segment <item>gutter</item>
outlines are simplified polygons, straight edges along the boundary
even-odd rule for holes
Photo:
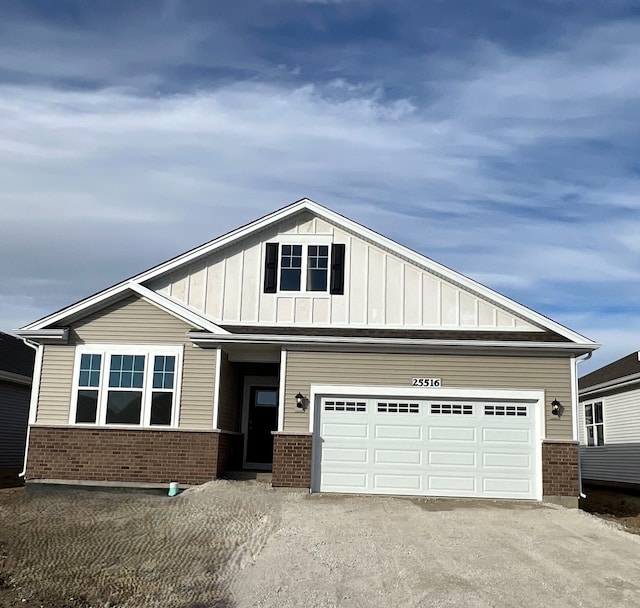
[[[31,396],[27,429],[23,467],[22,471],[17,475],[21,478],[25,478],[26,473],[27,460],[29,445],[31,423],[35,422],[35,416],[38,398],[44,345],[35,343],[23,337],[23,343],[35,350],[36,354],[33,379],[31,386]]]
[[[24,329],[15,330],[15,332],[25,343],[34,348],[36,348],[30,340],[32,339],[43,340],[50,340],[61,341],[65,343],[68,341],[69,327],[65,328],[41,329],[34,330]]]
[[[580,396],[585,396],[606,390],[615,389],[629,385],[640,381],[640,373],[638,373],[598,384],[587,387],[578,392]]]

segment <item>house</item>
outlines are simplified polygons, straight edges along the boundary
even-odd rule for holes
[[[584,482],[640,489],[640,425],[637,414],[640,407],[640,352],[634,352],[579,378],[578,430],[582,475]]]
[[[30,400],[35,351],[21,340],[11,335],[0,332],[0,486],[18,482],[18,475],[23,468]]]
[[[577,401],[576,359],[598,347],[593,341],[319,204],[303,199],[22,328],[18,334],[38,344],[35,406],[31,412],[27,480],[80,480],[198,484],[239,468],[272,471],[272,486],[304,488],[324,492],[535,499],[578,504],[577,438],[574,424]]]

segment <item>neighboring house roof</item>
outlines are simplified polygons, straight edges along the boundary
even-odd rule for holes
[[[589,373],[578,379],[580,393],[608,390],[624,385],[635,383],[640,381],[640,353],[636,351],[611,363]]]
[[[9,380],[30,379],[33,375],[35,356],[35,351],[24,343],[23,340],[6,333],[0,332],[0,379]]]
[[[473,292],[479,294],[485,299],[541,328],[560,336],[569,342],[581,345],[586,353],[598,347],[596,343],[552,320],[410,249],[306,198],[298,201],[150,269],[26,326],[19,331],[20,335],[27,337],[40,331],[62,326],[70,321],[134,292],[175,315],[180,316],[201,328],[216,334],[227,334],[227,330],[189,308],[156,293],[146,287],[152,279],[168,274],[203,257],[248,237],[300,213],[308,212],[363,238],[369,240],[427,270],[440,275]],[[265,327],[259,326],[261,332]]]

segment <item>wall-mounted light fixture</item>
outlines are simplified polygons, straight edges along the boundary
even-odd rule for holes
[[[554,399],[551,403],[551,413],[554,415],[559,416],[561,412],[561,403],[556,399]]]
[[[296,403],[296,407],[302,409],[304,409],[305,401],[304,395],[303,395],[299,392],[298,392],[295,397]]]

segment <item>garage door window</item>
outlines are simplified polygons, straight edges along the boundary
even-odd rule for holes
[[[420,414],[420,407],[418,403],[409,403],[387,402],[377,402],[377,411],[380,413],[397,413]]]
[[[473,415],[473,404],[447,404],[431,403],[431,414],[460,415]]]
[[[328,400],[324,402],[324,411],[347,412],[358,412],[362,413],[366,412],[366,402],[354,401],[348,401]]]
[[[527,416],[527,405],[514,405],[492,404],[488,404],[484,406],[484,414],[487,416]]]

